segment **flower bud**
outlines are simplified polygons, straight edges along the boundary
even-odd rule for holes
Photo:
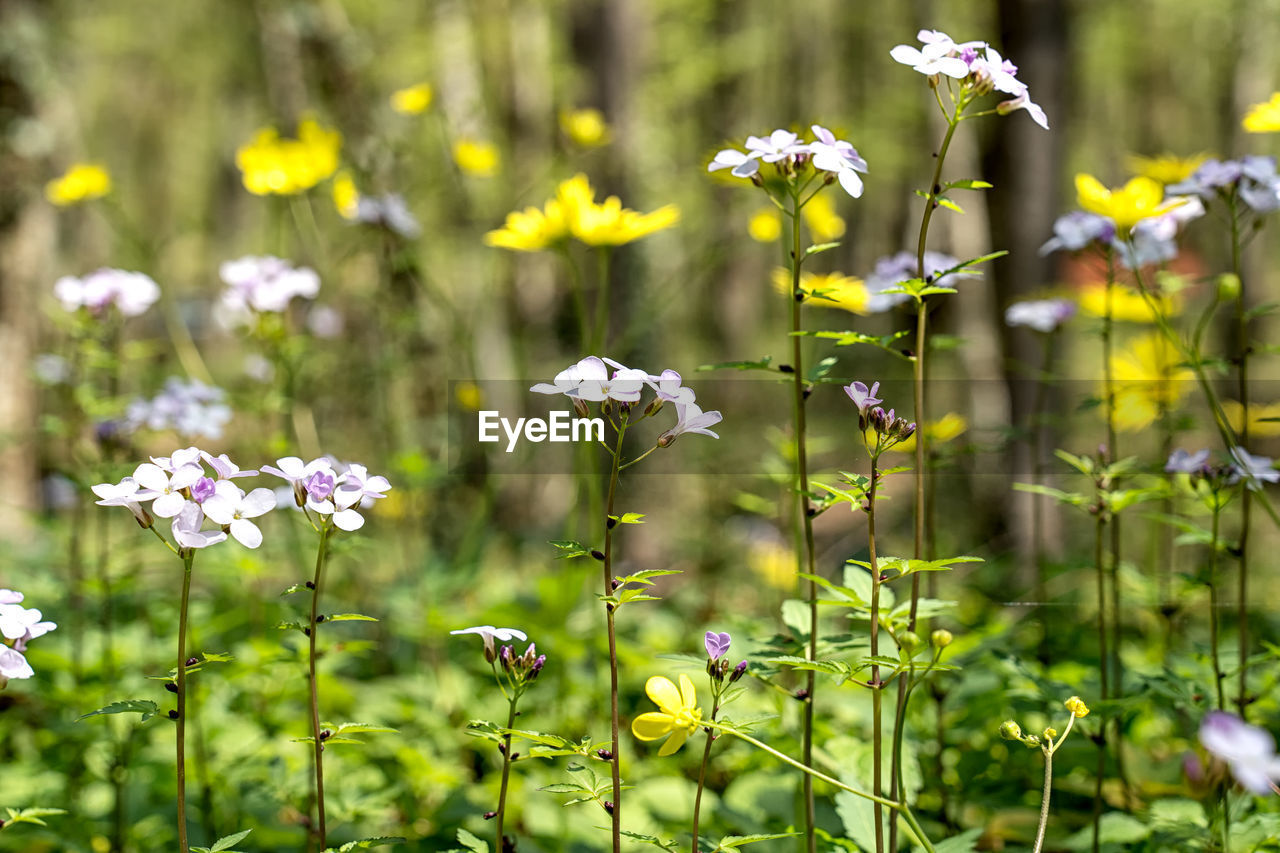
[[[898,642],[901,648],[910,655],[923,646],[923,642],[919,635],[912,631],[904,631],[898,638]]]
[[[1022,731],[1019,725],[1013,720],[1007,720],[1000,725],[999,733],[1002,738],[1008,740],[1022,740]]]
[[[527,680],[531,681],[537,678],[544,666],[546,661],[546,654],[537,656],[530,668]]]
[[[174,682],[166,682],[164,686],[167,691],[173,693],[178,693],[178,688]]]
[[[1081,718],[1085,716],[1089,713],[1089,709],[1081,699],[1077,696],[1073,696],[1064,702],[1064,706],[1077,718]]]
[[[669,447],[677,437],[671,432],[665,432],[657,440],[657,446],[664,448]]]
[[[496,811],[488,811],[483,814],[483,819],[490,820],[496,817],[497,813]]]
[[[607,398],[602,402],[601,409],[602,415],[607,418],[611,416],[614,408],[613,401],[611,398]]]
[[[944,648],[950,644],[953,640],[953,636],[951,632],[945,629],[935,629],[931,635],[931,644],[937,648]]]
[[[1241,283],[1239,277],[1231,273],[1224,273],[1219,276],[1217,282],[1217,298],[1222,301],[1233,301],[1239,298],[1241,291]]]
[[[512,667],[512,647],[509,645],[505,645],[501,647],[499,656],[501,664],[506,671],[510,672]]]
[[[573,407],[575,412],[579,418],[588,418],[590,413],[588,405],[586,401],[580,398],[573,398]]]
[[[1043,732],[1043,737],[1047,740],[1051,741],[1057,737],[1058,732],[1055,728],[1051,727],[1046,727]]]
[[[899,418],[895,420],[894,429],[895,436],[898,441],[904,441],[909,438],[916,432],[917,426],[914,422],[908,422],[903,418]]]
[[[742,660],[733,670],[729,677],[730,684],[739,680],[746,672],[748,667],[748,663],[746,660]]]
[[[664,402],[661,397],[655,397],[644,410],[644,416],[649,417],[655,415],[663,408]]]
[[[169,710],[168,713],[168,718],[172,720],[177,720],[179,716],[178,712],[175,710]]]

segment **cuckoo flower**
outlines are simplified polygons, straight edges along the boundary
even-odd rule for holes
[[[1039,253],[1045,255],[1062,249],[1076,251],[1091,245],[1109,245],[1115,236],[1116,228],[1115,223],[1107,217],[1082,211],[1074,211],[1058,218],[1053,225],[1054,236],[1040,248]]]
[[[486,658],[491,662],[496,658],[495,647],[495,640],[502,642],[510,642],[517,639],[521,641],[527,640],[527,635],[523,631],[513,628],[499,628],[489,625],[454,630],[449,633],[453,635],[477,634],[481,636],[484,646]]]
[[[279,477],[287,481],[293,489],[294,498],[298,506],[303,506],[307,500],[307,494],[305,482],[315,472],[324,468],[331,468],[331,461],[326,457],[321,457],[306,463],[299,457],[290,456],[278,459],[276,466],[262,466],[261,472]]]
[[[1212,710],[1203,718],[1199,731],[1200,742],[1210,754],[1227,763],[1235,779],[1245,788],[1256,794],[1266,794],[1273,790],[1275,782],[1280,780],[1280,758],[1276,754],[1276,745],[1273,736],[1264,729],[1248,724],[1235,715],[1222,711]]]
[[[874,396],[879,390],[880,382],[873,382],[870,388],[860,381],[855,381],[850,385],[844,387],[845,392],[854,403],[858,410],[861,417],[865,417],[870,409],[884,401]]]
[[[591,356],[583,359],[558,373],[552,383],[540,383],[531,387],[530,391],[543,394],[561,394],[570,395],[587,381],[601,381],[608,378],[608,369],[599,357]]]
[[[636,717],[632,725],[633,734],[640,740],[649,741],[657,740],[670,735],[659,751],[659,757],[674,754],[696,730],[702,719],[702,713],[697,704],[695,688],[689,677],[681,673],[679,691],[669,679],[659,676],[651,677],[646,683],[646,691],[651,700],[660,707],[658,712],[646,712]]]
[[[598,375],[598,369],[593,367],[592,374],[585,377],[577,387],[567,392],[568,396],[592,402],[598,402],[609,399],[621,402],[638,402],[643,388],[650,378],[644,370],[629,368],[609,358],[604,358],[603,362],[615,368],[612,377]]]
[[[813,156],[812,163],[816,169],[832,172],[836,175],[842,187],[853,198],[861,197],[863,190],[863,183],[858,173],[866,173],[868,169],[866,161],[861,157],[850,142],[836,139],[830,131],[820,125],[812,125],[812,130],[817,140],[808,146]]]
[[[200,451],[200,456],[215,472],[218,480],[228,480],[258,475],[259,471],[255,469],[244,470],[230,460],[226,453],[216,456],[204,451]]]
[[[173,519],[171,530],[175,541],[181,549],[201,549],[227,540],[227,533],[220,531],[201,531],[205,515],[201,506],[194,503],[186,503],[179,514]]]
[[[163,518],[173,518],[183,511],[188,502],[182,491],[194,485],[205,473],[198,464],[184,464],[178,467],[171,473],[166,471],[159,465],[152,463],[143,463],[134,470],[133,479],[139,486],[152,494],[144,497],[140,491],[137,499],[153,499],[152,512],[157,516]]]
[[[1075,315],[1078,309],[1074,302],[1064,299],[1047,299],[1045,300],[1031,300],[1015,303],[1007,308],[1005,314],[1005,323],[1011,327],[1024,326],[1045,333],[1052,332]]]
[[[689,404],[695,401],[695,394],[692,389],[682,385],[682,376],[674,370],[665,369],[660,376],[648,376],[648,383],[654,390],[658,398],[665,401],[681,404]]]
[[[682,404],[676,403],[678,421],[674,426],[660,436],[657,443],[663,447],[669,446],[679,436],[686,433],[692,433],[705,435],[718,439],[719,435],[708,428],[722,421],[722,414],[718,411],[703,412],[695,403]]]
[[[899,63],[910,66],[915,70],[927,76],[932,76],[940,74],[957,79],[963,79],[969,75],[969,63],[958,55],[964,47],[971,50],[986,46],[981,42],[970,42],[962,46],[957,44],[944,33],[928,30],[920,30],[917,37],[922,43],[923,47],[918,49],[904,44],[895,46],[890,52],[891,57]]]
[[[94,315],[99,315],[114,305],[124,317],[138,316],[146,311],[160,297],[160,289],[154,280],[142,273],[113,269],[102,269],[80,278],[67,276],[56,280],[53,292],[68,312],[84,308]]]
[[[1179,473],[1192,474],[1203,473],[1208,470],[1208,460],[1210,453],[1208,449],[1201,450],[1193,454],[1181,448],[1176,448],[1170,455],[1163,469],[1166,473]]]
[[[1280,482],[1280,471],[1273,467],[1271,458],[1262,456],[1256,456],[1249,453],[1242,447],[1237,446],[1231,449],[1230,454],[1232,461],[1232,483],[1243,481],[1251,491],[1261,491],[1264,483],[1275,483]]]
[[[92,490],[100,499],[95,504],[102,506],[123,506],[130,510],[140,525],[145,528],[150,527],[153,522],[150,513],[141,506],[141,501],[153,499],[158,496],[149,490],[143,490],[132,477],[124,477],[119,484],[104,483],[92,486]]]
[[[8,589],[0,589],[0,605],[7,604],[20,604],[24,599],[23,593]]]
[[[746,141],[746,148],[766,163],[774,163],[794,157],[798,154],[807,153],[809,149],[808,145],[800,142],[797,134],[783,129],[777,129],[767,138],[749,136]]]
[[[262,544],[262,532],[251,519],[261,516],[277,506],[273,492],[266,488],[257,488],[247,494],[229,480],[220,480],[215,485],[215,493],[203,501],[203,511],[210,520],[225,527],[232,537],[246,547],[256,549]]]

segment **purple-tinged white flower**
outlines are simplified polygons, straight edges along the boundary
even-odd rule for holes
[[[196,380],[185,381],[172,376],[166,382],[162,391],[150,400],[136,399],[127,407],[124,425],[127,430],[132,431],[144,427],[153,430],[171,429],[183,436],[219,439],[232,414],[230,408],[224,404],[225,393],[222,389],[204,384]]]
[[[20,604],[24,599],[24,595],[20,592],[8,589],[0,589],[0,605],[11,604]]]
[[[199,465],[204,454],[199,448],[193,446],[173,451],[169,457],[149,457],[152,463],[166,471],[172,473],[183,467],[194,465]]]
[[[995,49],[988,46],[982,56],[976,56],[969,64],[970,70],[979,80],[997,90],[1015,96],[1025,95],[1028,87],[1016,78],[1017,68],[1014,64],[1000,55]]]
[[[0,645],[0,687],[3,687],[5,681],[9,679],[26,679],[34,676],[34,671],[21,653],[6,646]]]
[[[151,511],[160,518],[172,518],[179,515],[189,503],[181,492],[195,484],[205,473],[199,465],[192,464],[181,466],[170,474],[158,465],[151,463],[143,463],[136,468],[132,476],[134,481],[142,488],[153,494],[146,498],[139,492],[139,500],[153,500]]]
[[[984,42],[969,42],[959,46],[947,34],[932,30],[920,30],[917,35],[918,40],[922,42],[923,47],[919,49],[905,44],[895,46],[890,52],[891,57],[899,63],[910,66],[915,70],[927,76],[941,74],[957,79],[963,79],[969,75],[969,63],[959,55],[962,51],[976,52],[979,48],[986,46]]]
[[[319,338],[332,340],[340,337],[344,331],[345,323],[343,316],[339,311],[329,306],[321,305],[316,305],[307,314],[307,327],[312,334]]]
[[[323,469],[313,472],[303,483],[308,499],[308,503],[328,500],[332,495],[336,486],[336,478],[334,472],[328,469]]]
[[[587,381],[600,381],[608,378],[608,369],[604,362],[596,356],[589,356],[557,374],[552,384],[540,383],[531,387],[529,391],[544,394],[562,394],[569,395]]]
[[[843,387],[846,393],[858,409],[860,417],[865,417],[870,409],[884,401],[874,396],[879,390],[880,382],[873,382],[870,387],[859,381],[854,381],[848,386]]]
[[[215,486],[215,494],[202,502],[204,513],[210,520],[227,528],[230,535],[247,548],[255,549],[260,546],[263,538],[261,531],[251,519],[261,516],[276,507],[274,492],[266,488],[256,488],[247,494],[229,480],[219,480]]]
[[[649,381],[648,373],[642,370],[628,367],[612,359],[604,358],[603,362],[615,368],[612,377],[598,378],[594,377],[586,378],[575,388],[568,392],[568,396],[590,402],[599,402],[609,399],[619,402],[638,402],[644,387]]]
[[[746,141],[745,147],[762,161],[768,163],[773,163],[792,158],[799,154],[808,153],[809,148],[807,144],[800,142],[797,134],[783,129],[776,129],[767,139],[749,135]]]
[[[1277,174],[1275,157],[1251,155],[1238,160],[1220,161],[1215,159],[1205,160],[1186,181],[1167,187],[1167,192],[1172,195],[1192,195],[1204,199],[1210,199],[1237,189],[1240,199],[1256,214],[1265,214],[1280,209],[1280,178]]]
[[[1267,794],[1273,790],[1276,781],[1280,779],[1280,759],[1276,755],[1276,745],[1273,736],[1262,728],[1248,724],[1235,715],[1224,711],[1212,710],[1205,715],[1199,729],[1199,741],[1209,753],[1226,763],[1237,782],[1254,794]]]
[[[489,625],[450,631],[451,635],[479,634],[482,639],[487,660],[491,661],[495,660],[495,640],[506,643],[516,639],[523,641],[527,640],[527,636],[523,631],[513,628],[499,628]]]
[[[667,447],[679,436],[686,433],[692,433],[706,435],[718,439],[719,435],[708,428],[722,421],[722,414],[718,411],[703,412],[694,402],[687,404],[676,404],[678,421],[674,426],[660,436],[657,443],[663,447]]]
[[[1261,491],[1264,483],[1280,483],[1280,470],[1274,469],[1271,457],[1255,456],[1249,453],[1242,447],[1237,446],[1230,449],[1232,475],[1228,481],[1233,484],[1243,480],[1248,488],[1253,491]]]
[[[363,464],[351,463],[343,473],[337,487],[341,491],[353,493],[358,497],[358,502],[352,505],[363,506],[375,500],[386,498],[385,492],[391,489],[391,485],[386,477],[379,475],[369,475],[367,468]]]
[[[866,161],[860,156],[852,144],[844,140],[838,140],[828,129],[814,124],[811,129],[817,138],[809,147],[813,156],[812,160],[813,166],[817,169],[835,173],[842,187],[852,198],[861,197],[863,190],[863,183],[858,173],[866,173],[868,169]]]
[[[1059,250],[1077,251],[1092,244],[1109,245],[1116,235],[1116,229],[1113,219],[1084,211],[1073,211],[1058,218],[1053,225],[1054,236],[1040,247],[1039,254],[1043,256]]]
[[[27,641],[41,636],[57,627],[55,623],[42,620],[41,610],[25,608],[17,604],[0,604],[0,634],[6,639],[23,644]]]
[[[1042,107],[1030,100],[1029,93],[1026,89],[1013,98],[997,104],[996,109],[1000,115],[1006,115],[1019,110],[1025,110],[1039,126],[1046,130],[1050,129],[1047,116]]]
[[[130,510],[142,528],[149,528],[153,522],[151,515],[141,504],[142,501],[151,500],[159,496],[155,493],[141,488],[132,477],[124,477],[119,484],[104,483],[92,486],[92,492],[100,498],[95,504],[102,506],[123,506]]]
[[[1121,263],[1129,269],[1166,263],[1177,256],[1178,248],[1175,238],[1179,230],[1187,223],[1204,215],[1205,209],[1199,197],[1187,196],[1181,198],[1169,197],[1168,201],[1179,200],[1177,205],[1162,215],[1142,220],[1133,227],[1130,241],[1114,241]]]
[[[200,456],[215,472],[218,480],[228,480],[258,475],[259,471],[255,469],[244,470],[230,460],[226,453],[216,456],[204,451],[200,451]]]
[[[360,492],[343,490],[339,488],[323,501],[308,497],[305,507],[322,516],[331,516],[333,524],[340,529],[349,532],[360,529],[365,523],[364,519],[355,508],[359,505],[362,496]]]
[[[748,178],[755,174],[759,170],[758,153],[744,153],[736,149],[723,149],[717,153],[708,166],[708,171],[716,171],[730,167],[732,176]]]
[[[294,296],[313,300],[318,293],[320,285],[319,277],[313,270],[303,267],[295,268],[288,261],[272,256],[248,256],[232,261],[224,262],[219,269],[220,277],[228,286],[222,297],[223,306],[234,313],[241,313],[248,309],[258,312],[280,313],[285,311]]]
[[[1073,301],[1065,299],[1047,299],[1045,300],[1031,300],[1015,303],[1007,308],[1005,314],[1005,323],[1011,327],[1024,326],[1045,333],[1052,332],[1075,315],[1077,311],[1077,305]]]
[[[865,283],[869,296],[866,310],[870,313],[880,313],[910,300],[911,296],[906,293],[886,293],[882,291],[894,289],[903,282],[917,277],[917,257],[915,252],[905,251],[881,258],[876,262],[873,273],[866,277]],[[955,287],[960,278],[976,276],[975,272],[962,270],[939,277],[939,273],[953,268],[960,262],[955,258],[940,252],[926,251],[924,255],[924,271],[932,286]]]
[[[99,315],[113,304],[124,317],[132,317],[143,313],[160,297],[160,289],[152,279],[144,274],[116,269],[100,269],[81,278],[68,276],[58,279],[54,286],[54,293],[67,311],[74,311],[83,307],[95,315]]]
[[[1206,448],[1193,454],[1181,448],[1176,448],[1170,455],[1163,469],[1165,473],[1177,473],[1192,474],[1203,473],[1208,470],[1208,462],[1210,451]]]
[[[212,478],[206,477],[202,477],[193,484],[190,488],[191,499],[198,504],[202,504],[209,498],[216,494],[216,482]]]
[[[682,385],[682,376],[673,369],[665,369],[660,376],[649,376],[647,381],[659,399],[669,402],[684,404],[693,403],[696,398],[692,389]]]
[[[172,520],[171,531],[175,542],[183,549],[200,549],[220,543],[227,539],[227,533],[220,531],[201,531],[205,515],[201,505],[188,502],[182,507],[182,511]]]
[[[406,239],[413,239],[421,235],[421,225],[409,210],[404,198],[400,194],[391,193],[378,197],[372,197],[361,195],[357,203],[354,220],[360,223],[383,227]]]
[[[704,640],[704,644],[709,657],[712,661],[717,660],[726,654],[731,644],[731,637],[729,633],[725,632],[718,632],[707,631]]]
[[[261,469],[262,474],[270,474],[286,480],[292,488],[296,504],[300,507],[306,503],[307,497],[305,482],[312,474],[321,469],[331,469],[332,463],[326,456],[304,463],[301,458],[293,456],[279,458],[275,466],[264,465]]]

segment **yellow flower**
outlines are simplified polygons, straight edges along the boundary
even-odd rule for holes
[[[63,176],[48,182],[45,187],[45,196],[53,204],[59,206],[68,206],[87,200],[102,197],[109,193],[112,185],[110,176],[104,167],[94,164],[78,163],[72,165]]]
[[[420,114],[428,109],[433,99],[433,89],[429,83],[423,82],[395,91],[390,97],[390,103],[393,110],[398,113],[406,115]]]
[[[599,110],[589,108],[570,111],[562,111],[560,115],[560,125],[562,130],[573,143],[585,148],[599,147],[610,143],[610,132],[602,114]]]
[[[1155,319],[1146,299],[1136,289],[1120,284],[1114,284],[1112,295],[1112,318],[1117,321],[1148,324],[1154,323]],[[1103,317],[1106,312],[1106,283],[1092,283],[1081,288],[1078,301],[1083,312],[1092,316]],[[1172,317],[1180,313],[1181,307],[1180,301],[1172,295],[1156,294],[1152,300],[1165,317]]]
[[[1253,106],[1243,119],[1242,125],[1245,130],[1252,133],[1266,133],[1280,131],[1280,92],[1276,92],[1268,101]]]
[[[1111,218],[1121,232],[1128,233],[1139,221],[1164,214],[1182,201],[1165,203],[1162,184],[1150,178],[1140,176],[1132,179],[1121,188],[1113,190],[1107,188],[1092,176],[1080,172],[1075,179],[1079,205],[1087,211]]]
[[[497,173],[500,161],[498,149],[491,143],[466,139],[460,139],[453,145],[453,157],[456,164],[462,171],[477,177],[489,177]]]
[[[756,574],[766,583],[779,590],[788,591],[793,590],[796,582],[796,559],[794,551],[775,541],[764,541],[753,545],[747,556],[748,568]]]
[[[1164,154],[1153,157],[1146,157],[1131,155],[1128,159],[1128,168],[1135,174],[1149,178],[1165,185],[1180,183],[1190,177],[1207,158],[1207,154],[1198,154],[1182,158],[1172,154]]]
[[[694,733],[702,720],[702,711],[697,707],[695,689],[689,677],[681,673],[679,691],[669,679],[659,676],[650,677],[646,684],[646,692],[660,710],[639,715],[632,723],[632,732],[639,740],[652,741],[671,734],[659,751],[658,756],[667,756],[677,752],[690,735]]]
[[[1272,437],[1280,435],[1280,402],[1269,404],[1251,404],[1249,410],[1249,419],[1248,432],[1251,437]],[[1244,408],[1239,401],[1225,400],[1221,402],[1223,411],[1233,430],[1237,433],[1242,433]]]
[[[478,411],[483,404],[483,394],[478,385],[469,381],[461,381],[455,386],[454,393],[455,399],[460,406],[469,411]]]
[[[1155,421],[1161,412],[1173,408],[1191,388],[1194,373],[1182,365],[1176,351],[1160,333],[1150,333],[1134,339],[1128,349],[1111,356],[1111,371],[1114,379],[1115,405],[1114,419],[1117,429],[1124,431],[1137,431],[1145,428]]]
[[[350,173],[344,170],[336,175],[332,183],[331,191],[334,204],[340,215],[345,219],[354,220],[357,214],[360,196],[353,178]]]
[[[1072,713],[1074,717],[1079,718],[1086,716],[1089,712],[1089,708],[1085,704],[1078,696],[1073,696],[1064,702],[1064,706]]]
[[[771,206],[757,209],[751,216],[748,222],[748,234],[755,241],[765,243],[778,241],[781,235],[781,218],[777,209]]]
[[[560,184],[555,197],[547,202],[541,210],[533,207],[508,214],[503,228],[488,233],[485,238],[486,244],[519,251],[539,251],[550,247],[571,236],[588,245],[597,246],[622,245],[672,226],[679,220],[679,209],[674,205],[666,205],[646,215],[623,207],[619,199],[612,196],[599,205],[594,200],[594,192],[585,174],[579,174]]]
[[[531,206],[521,211],[514,211],[508,214],[502,228],[488,232],[483,239],[487,245],[518,251],[535,252],[549,248],[567,237],[567,229],[562,215],[548,215],[553,211],[559,214],[559,207],[554,200],[547,203],[545,211]]]
[[[820,243],[832,242],[843,236],[846,230],[846,222],[836,213],[830,194],[819,194],[811,199],[802,210],[803,217],[815,242]]]
[[[967,419],[959,413],[951,412],[946,414],[937,420],[926,423],[925,430],[928,447],[949,442],[963,434],[967,429]],[[891,451],[910,454],[915,452],[916,437],[914,434],[904,441],[900,442],[892,447]]]
[[[293,195],[306,190],[333,175],[337,170],[342,140],[341,132],[324,128],[312,119],[305,119],[298,125],[298,139],[282,138],[274,128],[259,129],[251,141],[237,149],[236,159],[246,189],[256,195]]]
[[[813,273],[801,272],[800,286],[806,297],[817,307],[837,308],[861,315],[867,315],[870,294],[862,280],[838,272],[824,273]],[[791,293],[791,273],[785,268],[779,267],[774,269],[772,280],[776,291],[784,296]]]

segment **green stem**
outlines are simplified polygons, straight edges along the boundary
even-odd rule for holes
[[[879,475],[877,457],[873,456],[868,494],[868,529],[869,559],[871,578],[870,625],[870,654],[873,658],[879,655],[878,628],[881,579],[878,566],[875,536],[875,504]],[[872,709],[873,770],[872,791],[875,796],[881,796],[882,760],[882,685],[879,665],[873,665],[871,669]],[[877,802],[873,808],[875,824],[876,853],[883,853],[884,847],[883,828],[883,807]]]
[[[323,744],[321,733],[316,662],[317,662],[318,604],[322,589],[323,571],[327,555],[327,547],[332,528],[330,523],[321,528],[314,574],[308,633],[309,643],[309,679],[312,733],[314,752],[314,792],[317,808],[319,850],[325,850],[327,837],[323,769]]]
[[[596,355],[604,343],[607,335],[608,319],[608,307],[610,284],[610,246],[600,246],[597,251],[597,280],[595,314],[592,331],[590,353]]]
[[[184,571],[179,620],[176,679],[177,698],[176,703],[176,764],[177,786],[177,820],[179,849],[180,853],[190,853],[187,831],[185,783],[186,779],[185,742],[186,718],[186,647],[189,597],[195,549],[185,549],[182,555]]]
[[[620,853],[621,847],[621,795],[618,684],[618,664],[615,625],[615,608],[613,604],[605,602],[610,668],[610,691],[611,759],[612,795],[611,828],[614,853]],[[624,410],[619,420],[616,443],[612,456],[612,468],[608,487],[606,511],[604,522],[605,534],[603,569],[603,590],[605,596],[612,596],[613,526],[609,517],[613,514],[624,438],[627,429],[628,415]]]
[[[795,436],[797,505],[804,537],[804,554],[797,557],[802,570],[812,575],[816,572],[812,520],[810,513],[806,433],[805,388],[801,332],[801,309],[803,298],[800,283],[802,261],[801,244],[801,204],[798,195],[792,197],[791,222],[792,226],[791,273],[791,328],[793,371],[793,417]],[[811,669],[806,676],[802,742],[803,762],[812,763],[814,716],[814,695],[816,688],[816,673]],[[816,852],[815,809],[812,779],[806,775],[802,783],[805,815],[805,840],[808,853]],[[817,660],[818,616],[818,586],[811,579],[808,583],[808,598],[810,621],[808,660]]]
[[[505,806],[509,781],[509,773],[511,761],[511,735],[504,735],[503,747],[503,763],[498,804],[496,812],[496,853],[503,853],[507,848],[504,836]],[[517,712],[518,694],[514,693],[509,697],[509,713],[506,729],[513,729]]]
[[[1215,496],[1215,502],[1212,514],[1209,578],[1210,604],[1210,634],[1211,654],[1217,700],[1218,710],[1225,710],[1223,675],[1219,654],[1218,572],[1219,564],[1218,556],[1219,546],[1220,516],[1221,512]]]
[[[706,736],[706,741],[700,767],[692,821],[692,840],[691,853],[698,853],[698,847],[701,803],[705,782],[705,776],[711,752],[714,736],[709,728],[704,728]],[[714,721],[721,706],[716,702],[711,715],[711,720]]]
[[[1040,853],[1042,847],[1048,820],[1049,814],[1052,785],[1052,763],[1053,751],[1048,748],[1044,748],[1045,763],[1044,778],[1039,824],[1033,849],[1033,853]]]
[[[1108,652],[1105,613],[1106,607],[1105,584],[1103,561],[1103,538],[1106,521],[1104,510],[1099,505],[1095,522],[1094,558],[1098,615],[1099,667],[1101,694],[1104,701],[1108,698]],[[1099,728],[1097,764],[1093,809],[1093,831],[1092,850],[1097,853],[1100,841],[1099,837],[1102,799],[1101,794],[1105,765],[1106,745],[1105,740],[1106,724]],[[1102,498],[1099,488],[1096,497],[1100,505]]]
[[[1237,289],[1234,318],[1236,325],[1237,344],[1239,348],[1237,378],[1242,417],[1239,439],[1242,446],[1246,446],[1249,439],[1250,404],[1248,382],[1248,363],[1251,347],[1249,340],[1250,328],[1242,270],[1242,242],[1236,197],[1232,194],[1229,205],[1232,271],[1236,279]],[[1237,596],[1238,646],[1238,694],[1236,700],[1238,715],[1245,720],[1247,704],[1248,632],[1248,548],[1251,523],[1252,491],[1245,487],[1241,499],[1241,527],[1238,544],[1238,587]]]

